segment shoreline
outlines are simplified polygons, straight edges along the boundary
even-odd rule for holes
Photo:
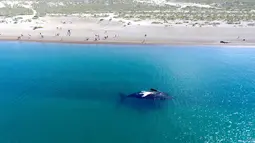
[[[145,45],[154,46],[171,46],[180,47],[185,46],[183,47],[192,46],[196,46],[201,47],[199,46],[212,47],[227,47],[232,48],[230,47],[237,48],[255,48],[255,43],[247,43],[243,44],[239,43],[230,43],[226,44],[210,42],[201,42],[203,41],[197,42],[163,42],[165,43],[159,42],[151,42],[143,43],[136,41],[93,41],[65,40],[59,41],[61,40],[37,39],[22,39],[18,40],[15,38],[0,38],[0,42],[16,42],[39,43],[46,43],[65,44],[72,44],[91,45],[137,45],[141,46],[142,45],[147,46]]]

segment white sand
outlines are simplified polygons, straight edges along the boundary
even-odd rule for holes
[[[30,41],[61,42],[91,43],[119,43],[152,44],[186,45],[243,45],[247,46],[248,45],[255,46],[255,28],[249,27],[192,27],[178,26],[174,25],[170,27],[166,27],[163,25],[142,25],[132,24],[125,27],[123,26],[124,24],[117,21],[112,21],[104,20],[100,23],[98,19],[73,17],[50,17],[48,16],[31,22],[11,24],[0,23],[0,40],[17,40],[18,36],[23,35],[20,40]],[[100,40],[94,41],[96,33],[100,36]],[[33,26],[41,26],[44,28],[33,30]],[[71,31],[71,37],[66,35],[69,28]],[[220,44],[219,41],[228,41],[228,44]],[[103,36],[108,36],[108,39],[103,40]],[[55,36],[58,32],[60,36]],[[40,34],[40,32],[43,36],[43,39]],[[247,40],[245,42],[241,39]],[[62,29],[57,29],[58,27]]]
[[[184,8],[190,6],[188,7],[193,7],[208,8],[215,8],[209,5],[196,3],[178,2],[174,1],[170,2],[165,0],[134,0],[141,3],[153,4],[158,5],[168,5],[177,7]]]

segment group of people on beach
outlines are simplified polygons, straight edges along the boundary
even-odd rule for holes
[[[108,33],[106,30],[104,33],[104,36],[100,36],[99,34],[95,34],[93,40],[94,41],[106,40],[109,39]],[[69,30],[68,28],[66,36],[70,37],[72,33],[70,28]],[[144,38],[141,43],[145,43],[147,37],[147,33],[146,35],[145,33]],[[44,36],[40,31],[39,35],[42,40],[44,37]],[[16,39],[21,40],[22,36],[23,37],[25,36],[22,34]],[[58,37],[60,36],[60,33],[56,33],[55,36]],[[85,41],[89,41],[91,39],[87,37],[86,39],[85,37]],[[60,27],[56,27],[57,30],[62,30],[62,28]],[[28,35],[28,39],[31,39],[32,36],[29,34]],[[113,38],[117,38],[117,34],[116,33],[113,37]],[[61,40],[62,42],[62,37]]]
[[[94,37],[94,41],[99,41],[100,39],[100,35],[99,34],[95,34]],[[110,37],[107,35],[107,31],[104,32],[105,36],[104,35],[103,40],[106,40]],[[117,37],[116,33],[114,37]],[[88,41],[89,39],[90,38],[85,39]]]

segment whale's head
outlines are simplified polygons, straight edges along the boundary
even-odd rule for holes
[[[159,92],[155,94],[155,98],[161,100],[167,100],[172,99],[172,95],[171,97],[168,93],[163,92]]]

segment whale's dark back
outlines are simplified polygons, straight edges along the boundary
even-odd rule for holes
[[[141,92],[137,92],[132,94],[131,94],[126,97],[128,97],[132,98],[145,99],[158,100],[156,99],[162,100],[171,99],[171,98],[167,93],[161,92],[154,92],[150,94],[147,94],[149,95],[143,97],[143,93],[142,95]]]
[[[138,92],[134,93],[127,95],[121,93],[119,94],[120,98],[120,101],[121,105],[124,105],[131,108],[135,109],[139,111],[145,112],[153,110],[161,109],[168,104],[163,104],[167,102],[163,102],[161,101],[166,101],[167,99],[171,99],[171,96],[168,96],[168,94],[160,92],[158,93],[150,94],[144,97],[141,97],[144,95],[140,93],[142,92]]]

